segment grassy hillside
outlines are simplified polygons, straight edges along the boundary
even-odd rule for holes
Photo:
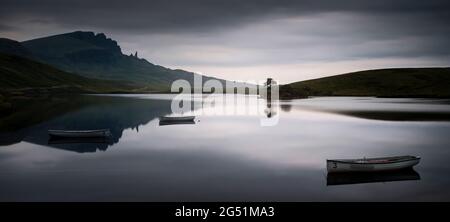
[[[110,92],[130,89],[130,87],[124,84],[111,81],[92,79],[65,72],[47,65],[24,58],[12,55],[0,54],[0,87],[2,91],[42,89],[51,90],[56,90],[60,88],[64,88],[65,92],[75,91],[78,92]]]
[[[293,83],[281,86],[280,91],[280,96],[286,98],[298,98],[310,96],[367,96],[390,97],[450,97],[450,68],[399,68],[395,69],[389,69],[371,70],[356,72],[345,74]]]

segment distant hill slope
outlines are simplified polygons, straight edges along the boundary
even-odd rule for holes
[[[0,38],[0,52],[2,53],[20,56],[23,57],[31,58],[32,57],[32,53],[19,42],[17,41],[5,38]]]
[[[280,96],[286,98],[295,98],[309,96],[367,96],[390,97],[450,97],[450,68],[397,68],[393,69],[388,69],[370,70],[357,72],[310,80],[297,82],[281,86],[280,91]]]
[[[79,74],[87,77],[103,79],[131,81],[148,87],[157,90],[167,90],[173,81],[179,79],[184,79],[193,82],[194,73],[181,70],[174,70],[153,64],[144,59],[139,58],[133,55],[124,55],[116,41],[106,37],[103,33],[95,34],[92,32],[86,32],[78,31],[75,32],[40,38],[22,42],[22,45],[28,50],[40,61],[54,66],[65,71]],[[204,81],[213,78],[204,77]],[[225,80],[219,80],[224,84]]]
[[[2,91],[15,90],[33,90],[42,89],[50,91],[56,91],[59,89],[64,92],[112,92],[130,89],[131,87],[127,86],[124,84],[111,81],[94,79],[84,77],[62,71],[51,66],[30,60],[25,58],[12,55],[0,54],[0,87]]]

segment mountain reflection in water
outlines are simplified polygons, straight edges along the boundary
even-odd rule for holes
[[[109,147],[117,143],[120,139],[124,130],[130,128],[139,131],[139,126],[144,125],[162,115],[170,114],[170,100],[160,100],[134,99],[119,97],[95,96],[78,96],[69,98],[66,102],[72,104],[77,104],[71,110],[64,113],[58,113],[54,116],[46,116],[39,120],[33,119],[38,124],[27,126],[26,122],[29,118],[23,120],[25,127],[6,132],[0,132],[2,144],[13,144],[23,141],[36,144],[48,146],[54,148],[83,153],[84,152],[95,152],[98,150],[104,151]],[[88,139],[84,138],[72,139],[61,139],[50,138],[47,131],[51,129],[67,130],[103,129],[103,128],[110,129],[112,136],[107,139]],[[30,106],[26,107],[27,111],[35,109],[43,104],[33,104]],[[64,105],[56,104],[53,109],[64,108]],[[46,103],[52,103],[51,100]]]
[[[399,98],[380,98],[364,97],[360,98],[348,97],[320,97],[311,99],[291,101],[287,100],[281,103],[281,109],[286,112],[290,112],[292,108],[299,110],[307,110],[317,112],[329,113],[334,114],[371,120],[394,121],[450,121],[450,100],[446,99],[421,99]]]

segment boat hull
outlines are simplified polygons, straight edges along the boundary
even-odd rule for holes
[[[386,171],[399,170],[404,169],[411,168],[416,165],[420,162],[420,157],[406,157],[402,158],[396,157],[399,159],[395,161],[375,162],[369,162],[372,160],[383,160],[383,158],[378,158],[359,160],[327,160],[327,170],[329,173],[350,172],[373,172]]]
[[[48,133],[50,136],[55,137],[74,138],[90,138],[107,137],[111,135],[110,131],[108,130],[84,130],[76,131],[58,130],[49,130]]]

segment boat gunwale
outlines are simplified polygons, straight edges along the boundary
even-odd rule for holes
[[[328,164],[328,162],[334,162],[348,164],[360,164],[364,165],[373,164],[389,164],[405,162],[417,160],[419,160],[422,158],[419,156],[409,156],[411,157],[410,159],[406,159],[394,161],[384,162],[371,162],[373,163],[367,162],[353,162],[352,163],[352,159],[344,160],[345,159],[337,160],[326,160]],[[384,159],[382,158],[369,158],[365,160],[376,159]],[[364,160],[362,159],[354,159],[353,161],[360,160]]]

